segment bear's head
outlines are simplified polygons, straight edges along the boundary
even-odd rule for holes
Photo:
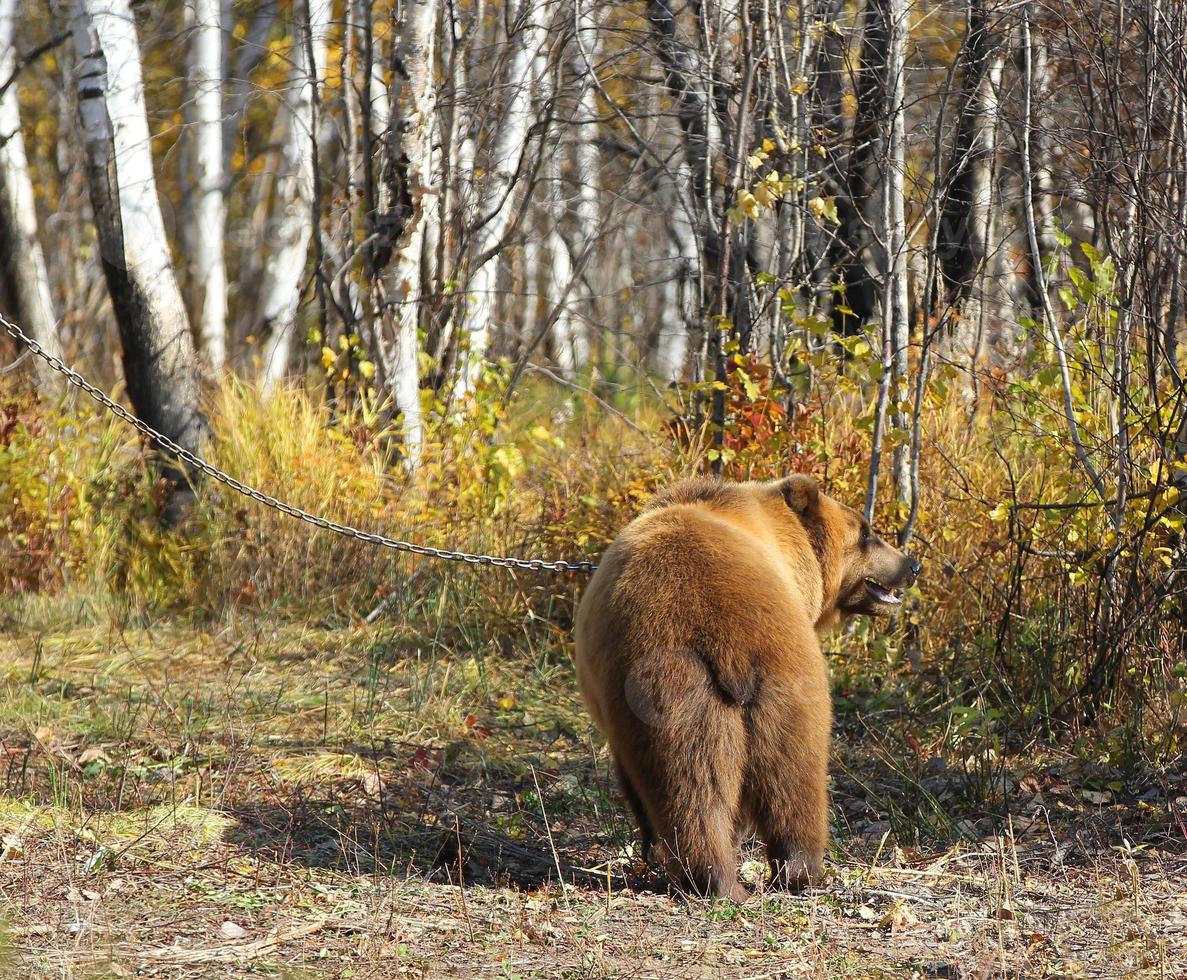
[[[805,475],[793,475],[775,483],[786,505],[797,517],[806,531],[820,564],[824,589],[825,607],[820,618],[827,620],[837,613],[842,617],[865,614],[872,615],[894,613],[902,604],[901,591],[914,583],[922,567],[920,562],[889,545],[876,534],[862,514],[834,500],[820,490],[815,480]]]

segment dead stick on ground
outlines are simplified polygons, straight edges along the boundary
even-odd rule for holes
[[[547,836],[555,865],[562,894],[566,909],[570,908],[569,903],[566,884],[563,875],[558,853],[556,849],[547,814],[545,809],[543,795],[534,766],[531,769],[535,786],[540,804],[542,816],[544,820]]]
[[[458,861],[458,877],[462,911],[467,927],[470,939],[474,940],[474,931],[468,908],[466,896],[464,876],[464,861],[462,843],[460,833],[460,821],[455,811],[455,833],[457,845]]]
[[[238,945],[214,948],[181,949],[174,947],[152,949],[120,948],[116,955],[177,964],[218,963],[242,962],[256,958],[286,943],[305,938],[324,929],[335,929],[341,931],[354,931],[364,928],[361,924],[329,919],[321,919],[278,934]],[[108,950],[102,954],[109,957],[112,951]]]

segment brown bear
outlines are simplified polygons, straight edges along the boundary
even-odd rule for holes
[[[798,890],[821,872],[828,827],[827,768],[832,714],[829,683],[817,633],[851,615],[887,612],[902,604],[897,592],[913,583],[921,564],[884,543],[860,514],[826,496],[809,476],[796,475],[768,483],[733,483],[710,479],[688,479],[660,493],[608,548],[580,604],[576,620],[576,672],[584,702],[609,743],[621,788],[638,822],[645,856],[664,865],[678,884],[698,894],[743,899],[749,894],[737,875],[739,843],[753,827],[766,844],[772,886]]]

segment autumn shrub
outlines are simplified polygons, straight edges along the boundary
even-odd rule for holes
[[[930,375],[921,409],[918,520],[912,546],[926,567],[899,620],[889,629],[860,624],[830,643],[844,654],[840,669],[892,685],[940,685],[953,719],[993,708],[1029,733],[1098,732],[1100,754],[1115,763],[1171,758],[1184,745],[1185,679],[1182,611],[1168,582],[1183,523],[1169,475],[1180,465],[1153,434],[1134,436],[1129,502],[1119,510],[1096,500],[1077,471],[1061,412],[1061,379],[1049,371],[1049,354],[1036,339],[1033,369],[1023,381],[1000,381],[987,371],[972,399],[964,370],[941,362]],[[719,467],[733,479],[767,479],[792,470],[813,472],[837,497],[859,506],[866,489],[874,404],[862,350],[842,360],[827,348],[803,355],[815,375],[810,389],[790,390],[754,361],[740,358],[729,375],[726,430],[718,436],[697,412],[712,386],[676,391],[603,387],[598,401],[540,378],[525,378],[508,398],[508,371],[493,367],[469,404],[451,412],[426,401],[430,425],[421,464],[412,475],[402,465],[379,407],[291,387],[265,398],[253,387],[229,380],[209,399],[211,461],[234,476],[303,509],[361,528],[436,547],[552,559],[594,559],[657,487],[685,474]],[[565,638],[582,577],[457,566],[396,554],[310,526],[212,483],[204,484],[189,524],[162,530],[151,470],[132,431],[77,402],[65,411],[9,392],[1,416],[0,572],[10,592],[90,589],[137,608],[198,615],[355,621],[376,609],[448,649],[465,642],[504,651]],[[1083,437],[1104,439],[1089,358],[1081,358],[1072,378],[1083,399]],[[903,524],[904,507],[884,480],[874,521],[889,537]],[[1094,688],[1102,642],[1124,643],[1119,671]],[[1107,561],[1113,562],[1113,593],[1102,582]],[[1087,343],[1074,329],[1068,342]]]
[[[679,456],[663,446],[657,410],[643,410],[643,423],[576,409],[570,396],[529,382],[505,405],[505,375],[493,369],[467,411],[440,420],[428,433],[423,458],[413,477],[401,465],[377,413],[360,404],[331,407],[323,397],[290,387],[265,398],[254,388],[229,379],[208,401],[212,430],[207,456],[215,466],[285,502],[340,523],[435,547],[482,553],[577,560],[595,556],[643,499],[680,470]],[[359,617],[412,575],[423,585],[446,574],[474,579],[491,615],[531,594],[548,593],[541,575],[461,566],[461,572],[344,537],[292,518],[206,479],[191,518],[182,528],[164,529],[159,518],[159,493],[135,432],[75,401],[69,414],[13,392],[5,403],[0,442],[4,466],[0,522],[5,544],[0,566],[13,591],[53,591],[68,585],[118,594],[133,604],[213,615],[228,609],[268,610],[284,616],[320,612],[343,618]]]

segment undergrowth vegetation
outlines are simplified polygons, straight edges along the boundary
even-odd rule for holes
[[[1005,732],[1084,737],[1098,759],[1121,767],[1165,763],[1182,751],[1187,683],[1181,599],[1165,585],[1183,523],[1173,479],[1184,463],[1167,457],[1155,423],[1137,431],[1130,448],[1136,471],[1118,521],[1078,476],[1062,424],[1059,374],[1038,363],[1027,381],[1003,382],[987,371],[972,385],[951,365],[933,371],[920,408],[918,511],[913,546],[926,571],[891,630],[861,624],[832,643],[844,655],[836,669],[874,685],[893,683],[932,701],[939,693],[950,730],[991,756]],[[362,397],[314,396],[293,387],[266,398],[234,380],[210,394],[210,461],[235,477],[299,507],[354,526],[433,546],[492,554],[592,560],[658,486],[720,460],[726,477],[767,480],[793,470],[811,472],[838,498],[860,506],[870,459],[872,409],[864,376],[879,367],[865,342],[850,340],[842,368],[828,348],[804,357],[814,383],[785,391],[762,369],[738,357],[730,374],[728,430],[716,442],[695,413],[699,392],[602,385],[595,398],[531,378],[507,398],[507,374],[492,369],[468,413],[440,415],[415,478],[405,474],[379,412]],[[11,389],[0,406],[0,570],[13,623],[30,625],[52,596],[79,596],[145,621],[165,611],[208,620],[245,613],[342,625],[383,614],[439,636],[476,632],[505,650],[532,632],[563,640],[581,577],[458,567],[393,553],[315,528],[207,481],[185,529],[163,529],[153,474],[134,433],[77,398],[53,406]],[[1082,408],[1081,438],[1108,440],[1088,379],[1100,368],[1087,340],[1080,339],[1083,374],[1072,379]],[[1121,631],[1100,629],[1109,601],[1100,573],[1105,562],[1126,588]],[[906,520],[906,504],[881,498],[876,522],[889,535]],[[1102,641],[1114,668],[1102,675]]]

